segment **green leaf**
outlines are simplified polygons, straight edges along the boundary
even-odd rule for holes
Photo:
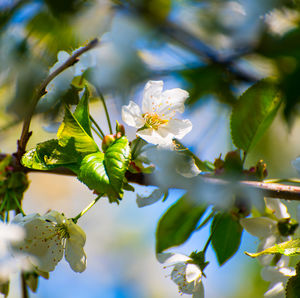
[[[300,238],[292,240],[290,240],[279,244],[275,244],[275,245],[260,252],[255,253],[251,253],[245,252],[245,254],[253,258],[257,257],[261,255],[268,254],[278,254],[278,253],[283,255],[290,256],[299,255],[300,253]]]
[[[127,170],[130,158],[130,149],[128,140],[125,136],[116,140],[107,150],[105,154],[104,164],[111,183],[116,192],[119,192],[122,186],[125,175],[126,170]]]
[[[36,149],[32,149],[24,154],[22,157],[22,158],[21,162],[23,166],[31,169],[42,170],[46,170],[53,169],[53,166],[47,166],[43,160],[41,160],[36,151]]]
[[[224,213],[222,214],[217,214],[214,218],[211,227],[211,233],[213,233],[212,240],[211,239],[212,246],[215,252],[220,266],[222,265],[235,254],[239,247],[242,233],[242,228],[238,221],[233,218],[230,214]]]
[[[116,140],[108,149],[105,154],[101,152],[98,152],[85,156],[81,163],[78,179],[87,185],[89,188],[94,190],[99,193],[106,193],[111,201],[116,201],[116,199],[121,198],[123,194],[123,190],[122,189],[126,171],[128,167],[130,156],[130,150],[129,143],[126,137],[123,137]]]
[[[280,106],[281,102],[277,88],[270,82],[266,80],[262,80],[251,87],[244,93],[241,96],[233,109],[231,117],[231,132],[233,143],[239,148],[247,152],[255,145],[262,136],[273,121]]]
[[[74,145],[77,151],[83,154],[87,154],[92,153],[99,151],[98,147],[94,141],[84,129],[76,118],[66,106],[64,120],[59,129],[57,135],[59,141],[59,145],[63,147],[69,143],[71,139],[74,141]]]
[[[92,137],[90,122],[89,115],[88,98],[89,100],[89,92],[87,87],[85,87],[85,90],[83,95],[79,103],[78,104],[74,113],[74,116],[80,124],[87,134],[91,137]]]
[[[180,245],[186,241],[190,236],[195,229],[200,219],[206,210],[206,206],[202,204],[197,204],[191,199],[186,195],[181,198],[166,211],[159,221],[156,232],[156,252],[159,253],[171,247]]]
[[[300,296],[300,261],[296,266],[296,275],[290,278],[287,283],[286,288],[286,298],[299,298]]]
[[[80,154],[76,151],[74,143],[74,139],[70,139],[69,141],[64,147],[60,146],[58,140],[53,139],[42,143],[39,143],[36,148],[37,153],[39,157],[39,159],[43,161],[45,165],[50,166],[56,166],[54,165],[60,166],[73,163],[78,163],[81,158]]]
[[[74,140],[70,139],[69,143],[64,147],[59,145],[57,140],[52,139],[42,143],[37,144],[36,148],[31,150],[24,154],[21,161],[23,165],[28,168],[40,170],[50,170],[59,167],[63,166],[68,168],[76,172],[76,169],[79,169],[77,164],[81,161],[81,156],[75,149],[74,144]]]

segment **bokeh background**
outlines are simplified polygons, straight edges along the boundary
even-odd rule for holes
[[[299,123],[300,36],[299,21],[299,8],[297,1],[281,0],[200,1],[158,0],[103,1],[99,0],[0,0],[0,151],[10,153],[16,151],[16,141],[20,134],[22,121],[27,112],[33,92],[57,59],[58,51],[71,52],[96,37],[100,38],[100,45],[86,56],[87,70],[74,74],[101,90],[106,100],[112,121],[121,121],[121,106],[132,100],[141,103],[143,87],[148,80],[164,80],[166,89],[178,87],[188,90],[190,95],[184,117],[191,119],[194,127],[191,133],[184,138],[183,143],[202,159],[212,161],[220,155],[234,149],[230,136],[229,118],[232,107],[240,94],[253,83],[265,77],[271,77],[277,81],[284,97],[284,104],[272,125],[247,159],[247,165],[252,165],[262,158],[268,165],[269,178],[280,178],[297,176],[290,162],[300,154]],[[41,279],[38,291],[31,297],[97,297],[132,298],[179,297],[177,286],[168,278],[169,270],[164,270],[155,257],[155,227],[161,215],[182,194],[182,190],[171,190],[167,201],[143,208],[137,208],[135,193],[126,193],[120,206],[108,203],[106,199],[100,200],[79,222],[87,235],[86,251],[88,258],[87,270],[81,274],[74,273],[65,261],[61,262],[47,280]],[[244,232],[240,251],[219,269],[212,249],[207,252],[210,263],[205,272],[204,284],[206,297],[262,297],[268,285],[260,280],[260,269],[256,261],[244,255],[243,251],[255,251],[256,239]],[[48,174],[30,173],[31,185],[24,198],[24,209],[26,213],[38,212],[42,214],[50,209],[58,210],[71,217],[81,211],[95,196],[75,178]],[[62,118],[64,105],[77,104],[82,87],[71,82],[62,74],[39,103],[32,124],[33,135],[27,148],[33,148],[37,143],[55,137],[56,130]],[[175,250],[187,254],[194,250],[202,248],[208,236],[208,228],[194,234],[188,242]],[[95,92],[90,108],[92,115],[107,134],[108,129],[103,108]],[[20,297],[18,278],[11,286],[10,297]],[[149,188],[134,186],[140,194],[149,192]],[[134,138],[135,130],[125,127],[130,139]],[[295,215],[294,205],[290,204],[290,212]]]

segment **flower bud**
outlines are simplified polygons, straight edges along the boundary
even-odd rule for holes
[[[120,122],[116,121],[116,134],[117,136],[119,135],[124,136],[125,134],[125,129],[124,125],[118,123]],[[120,137],[118,137],[116,137],[118,138]]]
[[[111,144],[115,141],[115,137],[111,134],[109,135],[104,136],[102,143],[102,148],[103,152],[105,152]]]

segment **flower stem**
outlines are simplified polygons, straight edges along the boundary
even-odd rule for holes
[[[215,232],[220,220],[220,217],[216,222],[214,228],[211,232],[209,237],[202,251],[203,251],[204,255],[205,254],[208,247],[212,239],[213,235]],[[215,214],[216,215],[219,213]]]
[[[24,217],[26,215],[22,208],[22,207],[15,194],[12,194],[14,200],[18,208],[18,212],[19,210]]]
[[[97,201],[103,196],[103,192],[102,194],[98,195],[96,199],[95,199],[84,209],[75,217],[73,218],[72,219],[74,223],[77,223],[78,219],[82,217]]]
[[[101,137],[99,136],[102,140],[105,135],[101,128],[100,127],[91,115],[89,115],[89,117],[92,122],[98,130],[98,132],[103,136]],[[97,133],[95,130],[94,131]]]
[[[22,294],[22,298],[29,298],[29,296],[28,289],[26,284],[25,277],[24,273],[22,271],[21,276],[21,282]]]
[[[111,123],[107,107],[105,100],[105,99],[102,93],[98,87],[96,87],[97,92],[103,104],[107,120],[109,128],[110,134],[113,134]]]

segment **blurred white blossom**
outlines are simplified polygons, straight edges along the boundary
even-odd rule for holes
[[[19,226],[12,224],[6,224],[0,221],[0,285],[8,281],[13,273],[15,273],[21,270],[29,270],[31,267],[29,261],[27,257],[24,253],[14,253],[13,246],[24,239],[25,235],[25,231]]]
[[[53,79],[49,84],[47,88],[47,93],[46,98],[49,100],[53,100],[56,98],[68,89],[74,77],[82,75],[87,69],[92,67],[96,65],[96,58],[93,49],[84,53],[79,57],[79,61],[70,67],[66,69],[60,74]],[[50,74],[62,65],[71,57],[73,53],[79,50],[80,48],[75,50],[70,55],[67,51],[62,51],[58,52],[57,57],[57,62],[48,70]]]
[[[137,196],[136,201],[139,208],[154,204],[154,203],[158,201],[163,197],[164,193],[159,189],[156,189],[152,191],[151,194],[142,196],[142,195],[137,194]]]
[[[298,174],[300,174],[300,157],[297,157],[296,159],[291,162],[292,166],[297,170]]]
[[[35,257],[33,263],[39,270],[47,272],[53,271],[58,263],[62,258],[64,254],[72,269],[76,272],[81,272],[85,270],[86,266],[86,256],[83,248],[86,238],[84,231],[70,219],[65,218],[65,216],[56,211],[51,211],[42,216],[36,213],[25,216],[19,214],[14,218],[13,222],[23,227],[26,231],[26,237],[23,242],[16,246],[17,251],[23,251]]]
[[[268,26],[269,30],[273,33],[278,35],[282,35],[291,30],[297,27],[297,23],[299,22],[300,18],[299,12],[297,10],[293,10],[288,8],[283,8],[281,9],[273,9],[272,11],[265,15],[265,21]]]
[[[264,295],[265,297],[276,298],[282,298],[286,297],[285,294],[285,287],[287,282],[290,277],[296,275],[296,271],[294,268],[277,266],[267,266],[262,269],[261,275],[262,277],[265,281],[271,282],[271,283],[268,290]]]
[[[184,103],[188,96],[188,92],[178,88],[167,90],[163,92],[163,81],[150,81],[145,85],[142,104],[142,111],[137,104],[132,101],[131,100],[128,106],[122,106],[122,119],[127,125],[138,128],[137,135],[146,141],[153,144],[163,146],[171,146],[173,138],[182,139],[192,128],[192,124],[189,119],[182,120],[178,119],[174,119],[176,112],[183,113],[184,111]]]
[[[160,263],[164,263],[165,267],[175,266],[174,267],[171,273],[171,279],[177,284],[179,288],[179,292],[183,294],[192,294],[194,298],[200,298],[204,297],[204,289],[202,281],[202,272],[198,265],[194,264],[192,259],[186,255],[174,253],[158,253],[157,257]]]

